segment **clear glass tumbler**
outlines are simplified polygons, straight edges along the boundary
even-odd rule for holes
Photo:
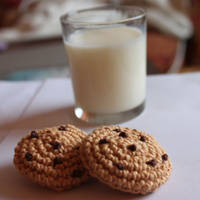
[[[113,124],[122,122],[137,116],[143,111],[145,103],[146,93],[146,25],[145,12],[141,8],[129,6],[115,6],[109,5],[107,6],[87,9],[69,12],[61,17],[61,21],[63,33],[63,37],[69,63],[75,99],[75,107],[74,111],[77,118],[86,121],[104,124]]]

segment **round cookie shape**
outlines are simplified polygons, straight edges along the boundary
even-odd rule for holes
[[[81,156],[84,166],[88,169],[90,174],[111,187],[122,191],[137,194],[146,194],[154,191],[168,180],[172,169],[172,164],[166,152],[153,137],[145,133],[135,129],[126,128],[122,128],[118,126],[104,126],[94,130],[92,133],[85,138],[80,148]]]
[[[87,134],[74,126],[70,125],[62,125],[55,127],[32,131],[22,138],[15,148],[14,163],[19,172],[27,177],[34,182],[57,191],[61,191],[66,189],[70,189],[81,184],[83,182],[87,180],[89,176],[87,171],[84,167],[80,158],[79,148],[82,142],[86,135]]]

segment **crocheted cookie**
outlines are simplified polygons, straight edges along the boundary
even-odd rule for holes
[[[154,191],[162,184],[166,182],[170,174],[172,167],[171,161],[165,151],[152,136],[135,129],[121,128],[118,126],[105,126],[96,129],[89,135],[85,138],[80,148],[81,156],[84,166],[88,169],[90,174],[111,187],[122,191],[137,194],[146,194]]]
[[[64,125],[55,127],[32,131],[21,140],[17,145],[15,149],[14,162],[17,169],[24,175],[33,181],[41,185],[52,189],[58,191],[71,188],[78,185],[88,179],[88,174],[87,170],[83,166],[80,157],[79,147],[83,139],[87,134],[74,126],[70,125]]]

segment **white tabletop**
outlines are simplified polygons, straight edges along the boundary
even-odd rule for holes
[[[73,116],[73,97],[70,79],[52,79],[41,82],[0,82],[0,183],[0,200],[15,199],[72,199],[76,200],[83,199],[121,199],[139,199],[140,197],[112,190],[106,186],[97,182],[93,182],[87,183],[73,190],[60,193],[55,193],[47,189],[41,188],[22,177],[15,169],[12,163],[14,146],[28,130],[65,123],[71,123],[89,132],[94,128],[87,124],[81,122]],[[200,149],[199,145],[200,137],[200,73],[194,73],[183,75],[172,75],[150,76],[147,81],[147,101],[145,110],[140,116],[120,125],[125,127],[138,128],[155,136],[171,157],[173,164],[173,171],[169,181],[156,192],[150,195],[142,197],[142,199],[155,200],[177,200],[200,199],[200,195],[199,191],[200,185]]]

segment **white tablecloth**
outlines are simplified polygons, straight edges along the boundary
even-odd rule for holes
[[[55,193],[46,189],[41,188],[22,177],[15,169],[12,163],[14,147],[21,137],[29,130],[65,123],[71,123],[89,132],[94,128],[87,124],[81,122],[73,116],[73,97],[70,79],[53,79],[42,82],[0,82],[0,183],[0,200],[15,199],[19,199],[23,200],[28,199],[72,199],[76,200],[83,199],[111,199],[116,200],[142,198],[136,196],[115,191],[102,184],[95,182],[87,183],[76,189],[60,193]],[[147,84],[147,99],[145,111],[140,116],[120,125],[126,127],[137,128],[149,133],[156,137],[169,154],[173,163],[173,171],[169,181],[156,192],[150,195],[145,196],[141,199],[156,200],[177,200],[200,199],[200,148],[199,144],[200,138],[200,73],[194,73],[183,75],[172,75],[152,76],[148,77]]]

